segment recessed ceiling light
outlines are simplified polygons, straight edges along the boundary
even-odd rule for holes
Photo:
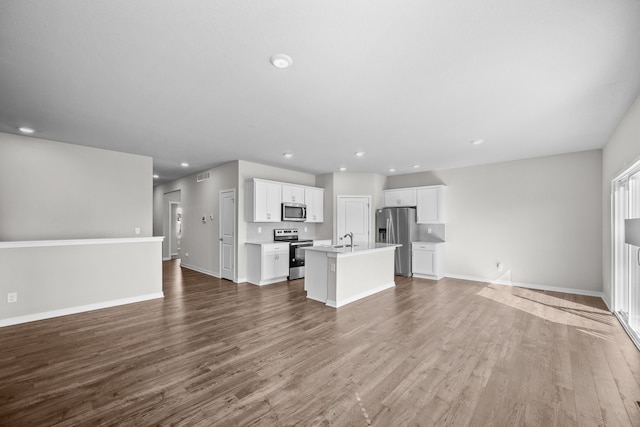
[[[286,152],[288,153],[283,153],[283,156],[288,159],[292,158],[293,156],[293,154],[291,153]]]
[[[418,168],[421,166],[418,164],[413,164],[412,167],[414,168]]]
[[[188,167],[189,165],[190,164],[186,162],[182,162],[181,165],[183,167]]]
[[[159,177],[159,175],[157,174],[153,174],[153,176],[151,176],[155,179],[158,179]]]
[[[395,168],[391,168],[390,167],[389,172],[394,172],[397,170]]]
[[[35,132],[35,130],[31,128],[27,127],[20,127],[19,130],[20,132],[28,134],[31,134]]]
[[[345,167],[340,167],[339,170],[344,172],[345,171],[348,169]]]
[[[276,54],[272,56],[271,55],[270,61],[274,67],[282,69],[287,68],[292,64],[292,58],[287,55],[283,54]]]
[[[477,139],[472,141],[471,140],[471,144],[475,145],[479,145],[483,143],[484,142],[486,141],[483,139]]]
[[[355,156],[360,157],[362,157],[365,153],[362,151],[357,151],[359,152],[355,152]]]

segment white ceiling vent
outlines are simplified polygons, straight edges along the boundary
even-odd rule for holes
[[[197,182],[199,182],[210,179],[211,175],[210,172],[207,172],[197,175]]]

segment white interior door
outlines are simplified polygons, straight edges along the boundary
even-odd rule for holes
[[[348,233],[354,232],[353,242],[370,242],[370,196],[338,196],[338,214],[337,223],[338,239]]]
[[[222,278],[234,281],[235,277],[235,249],[236,245],[235,240],[235,189],[220,191],[219,204],[220,239],[220,269]]]

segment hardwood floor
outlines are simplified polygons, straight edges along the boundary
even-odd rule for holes
[[[165,300],[156,300],[3,328],[0,329],[0,426],[150,425],[269,425],[401,426],[406,425],[535,426],[640,425],[640,354],[599,298],[535,291],[449,279],[434,281],[397,277],[397,287],[335,310],[305,298],[302,280],[259,287],[219,280],[179,267],[176,261],[164,262]]]

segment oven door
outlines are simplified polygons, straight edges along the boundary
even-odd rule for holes
[[[302,248],[311,246],[314,244],[311,242],[303,242],[297,243],[290,243],[289,260],[289,280],[292,280],[304,277],[304,273],[305,271],[304,267],[305,263],[305,252]]]

